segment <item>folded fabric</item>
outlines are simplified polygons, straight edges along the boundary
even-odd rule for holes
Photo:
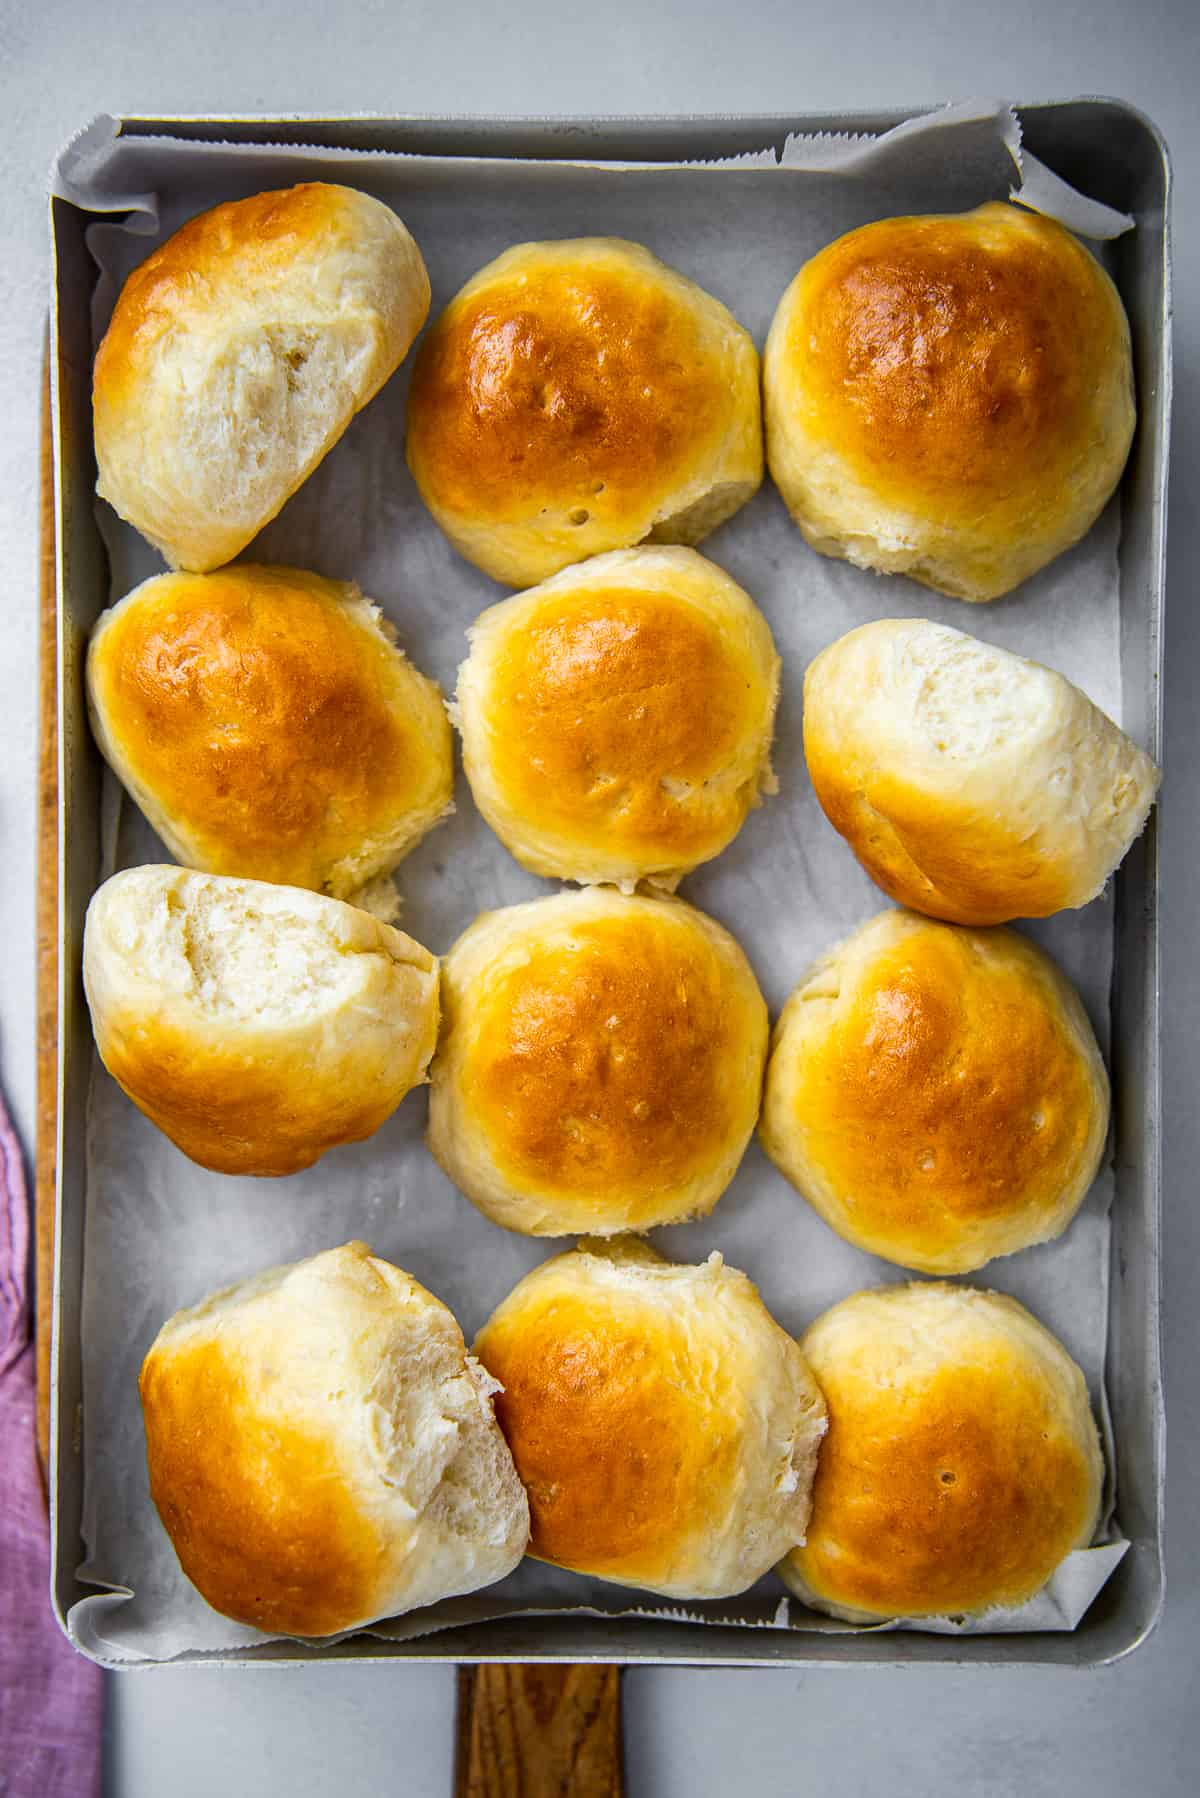
[[[35,1450],[35,1354],[30,1325],[29,1286],[30,1219],[21,1150],[0,1096],[0,1798],[98,1798],[100,1787],[103,1676],[98,1668],[71,1649],[52,1615],[49,1592],[49,1536],[47,1511]]]

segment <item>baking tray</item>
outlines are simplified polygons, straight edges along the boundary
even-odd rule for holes
[[[1154,1629],[1163,1601],[1164,1426],[1159,1343],[1160,1129],[1156,812],[1116,877],[1112,1050],[1115,1192],[1107,1386],[1120,1479],[1118,1517],[1132,1547],[1074,1632],[952,1638],[911,1633],[831,1635],[567,1615],[509,1617],[402,1643],[359,1637],[322,1648],[280,1642],[193,1659],[298,1663],[315,1659],[470,1661],[616,1661],[629,1664],[774,1665],[917,1662],[1095,1665],[1126,1655]],[[80,975],[83,920],[100,864],[99,758],[89,736],[83,694],[83,661],[89,629],[108,599],[106,560],[93,512],[90,303],[96,274],[83,235],[92,217],[57,197],[50,202],[55,278],[51,349],[52,413],[55,452],[59,707],[58,920],[59,924],[56,1239],[50,1464],[54,1608],[59,1620],[89,1590],[75,1576],[82,1554],[81,1311],[86,1109],[93,1046]],[[1138,432],[1122,488],[1123,527],[1119,558],[1123,726],[1161,762],[1161,658],[1170,365],[1169,163],[1163,139],[1149,120],[1119,100],[1081,99],[1018,105],[1026,149],[1089,195],[1133,216],[1138,228],[1115,242],[1113,272],[1130,316],[1140,408]],[[546,120],[322,117],[122,119],[122,135],[443,155],[629,162],[672,162],[739,155],[801,132],[883,133],[924,108],[882,113]]]

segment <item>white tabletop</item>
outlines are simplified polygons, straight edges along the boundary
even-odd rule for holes
[[[1194,0],[944,0],[900,7],[885,0],[691,0],[616,0],[584,10],[556,0],[511,0],[504,8],[442,0],[246,0],[218,7],[199,0],[0,0],[0,192],[0,562],[9,598],[0,674],[0,1074],[26,1142],[31,1142],[34,1092],[33,896],[37,624],[36,485],[40,357],[48,288],[44,179],[54,152],[93,113],[317,112],[458,113],[785,112],[903,106],[986,93],[1027,99],[1116,94],[1144,108],[1165,132],[1175,165],[1176,395],[1166,690],[1167,778],[1162,808],[1166,1283],[1165,1326],[1170,1458],[1167,1612],[1156,1636],[1129,1660],[1101,1672],[849,1668],[819,1672],[639,1671],[624,1679],[629,1786],[635,1797],[730,1793],[920,1794],[1193,1797],[1200,1787],[1200,1570],[1200,1400],[1194,1374],[1200,1233],[1200,1121],[1194,1061],[1200,978],[1194,919],[1200,862],[1194,813],[1200,763],[1200,615],[1195,597],[1200,518],[1191,489],[1200,455],[1200,111],[1200,8]],[[347,1666],[306,1670],[167,1668],[110,1680],[106,1790],[123,1798],[430,1795],[451,1789],[453,1676],[449,1669]]]

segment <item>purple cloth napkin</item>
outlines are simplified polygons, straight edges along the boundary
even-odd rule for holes
[[[101,1788],[102,1671],[74,1651],[60,1632],[50,1607],[48,1518],[35,1447],[35,1350],[31,1335],[28,1285],[30,1221],[21,1150],[0,1096],[0,1798],[96,1798]]]

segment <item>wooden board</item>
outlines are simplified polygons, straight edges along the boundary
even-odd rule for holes
[[[615,1666],[495,1664],[459,1669],[455,1798],[623,1798],[619,1672]]]
[[[36,929],[37,981],[37,1097],[35,1159],[35,1289],[38,1453],[44,1480],[48,1463],[50,1400],[50,1360],[53,1287],[58,1098],[57,1011],[58,951],[58,855],[57,678],[54,481],[48,343],[43,356],[43,392],[40,451],[39,692],[39,732]]]

